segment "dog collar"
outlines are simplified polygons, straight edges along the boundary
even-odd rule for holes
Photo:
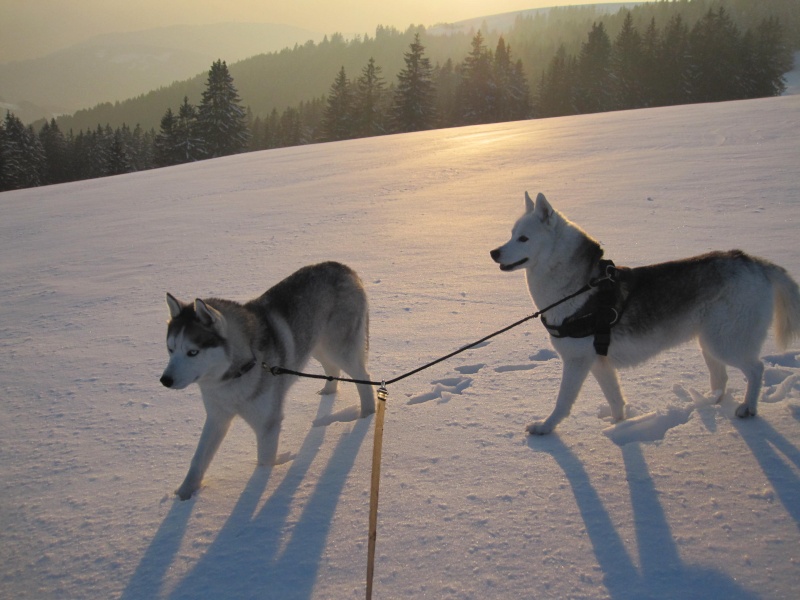
[[[224,375],[222,379],[223,381],[240,378],[254,368],[257,361],[253,357],[249,362],[245,363],[240,369],[236,370],[232,368]]]

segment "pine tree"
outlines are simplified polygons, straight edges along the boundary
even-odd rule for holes
[[[303,140],[302,135],[302,124],[298,108],[288,107],[281,116],[279,127],[279,131],[278,138],[280,147],[287,147],[301,145]]]
[[[470,52],[462,64],[462,80],[458,96],[461,107],[461,122],[465,124],[474,124],[489,123],[497,120],[498,90],[498,83],[495,79],[492,67],[493,58],[492,53],[485,47],[483,35],[478,31],[472,40]]]
[[[514,112],[511,94],[512,82],[512,77],[514,70],[514,64],[512,64],[510,46],[506,45],[504,38],[501,35],[493,55],[492,72],[492,76],[495,86],[495,94],[493,112],[495,121],[504,121],[515,120],[512,116]]]
[[[89,135],[84,133],[81,129],[76,136],[71,130],[67,137],[70,150],[70,179],[76,181],[86,179],[91,177],[89,165]]]
[[[611,71],[614,88],[612,106],[616,109],[630,109],[639,108],[644,105],[644,94],[642,89],[643,73],[643,57],[641,36],[634,26],[631,12],[627,11],[623,25],[612,47],[611,58]]]
[[[321,139],[322,125],[325,103],[325,96],[303,102],[301,102],[298,108],[299,117],[301,124],[301,144],[313,143]]]
[[[154,141],[155,135],[153,131],[147,132],[137,123],[132,135],[130,144],[135,171],[142,171],[154,168]]]
[[[693,28],[690,35],[691,53],[690,83],[693,102],[714,102],[738,99],[744,88],[740,62],[741,33],[723,7],[716,12],[710,10]]]
[[[539,85],[534,113],[537,118],[563,116],[577,114],[574,104],[575,64],[574,58],[568,56],[564,45],[562,44],[553,57],[548,67],[543,74]]]
[[[654,99],[654,106],[665,106],[683,104],[691,101],[691,84],[689,78],[691,64],[692,60],[691,55],[692,50],[689,40],[689,27],[679,15],[675,15],[668,23],[659,42],[656,57],[658,76],[655,80]]]
[[[266,137],[265,135],[267,130],[264,122],[259,115],[253,121],[251,127],[251,135],[249,149],[251,151],[257,151],[266,149]]]
[[[449,127],[456,126],[460,121],[460,115],[457,98],[460,82],[460,67],[454,67],[452,59],[448,59],[443,66],[436,65],[433,74],[435,85],[437,92],[436,113],[438,117],[438,121],[437,125],[440,127]]]
[[[34,187],[42,185],[46,162],[44,150],[38,137],[31,128],[25,127],[21,120],[11,113],[7,111],[0,138],[0,157],[0,190],[10,190]]]
[[[374,58],[370,58],[367,65],[363,68],[362,72],[355,85],[355,97],[353,101],[353,107],[355,119],[355,134],[359,137],[365,137],[386,134],[386,99],[385,82],[381,74],[382,69],[375,64]]]
[[[755,32],[747,31],[742,50],[746,97],[753,98],[775,96],[781,95],[786,89],[786,80],[784,74],[791,70],[793,60],[791,51],[785,42],[781,23],[777,18],[771,17],[760,23]]]
[[[588,36],[588,41],[583,43],[577,63],[577,76],[575,102],[576,109],[580,113],[593,113],[606,111],[612,106],[611,87],[611,44],[602,22],[593,24],[592,28]]]
[[[105,128],[98,124],[97,128],[88,135],[87,158],[88,174],[87,178],[97,178],[106,176],[108,174],[109,156],[109,151],[115,134],[108,123]]]
[[[107,153],[106,163],[104,167],[104,174],[108,176],[129,173],[135,171],[135,169],[128,143],[129,129],[124,124],[123,127],[116,130],[111,137]]]
[[[323,136],[326,141],[335,141],[348,139],[354,137],[355,129],[354,121],[353,96],[351,89],[351,83],[347,77],[344,66],[342,65],[330,89],[327,99],[327,104],[323,119]]]
[[[48,184],[56,184],[65,182],[69,180],[68,148],[66,138],[62,133],[54,117],[49,123],[45,122],[39,133],[39,137],[46,159],[46,164],[43,176],[43,183]]]
[[[0,121],[0,192],[11,189],[10,183],[6,181],[6,175],[7,171],[6,164],[6,150],[5,152],[6,142],[5,121]]]
[[[212,64],[198,110],[198,130],[204,143],[206,156],[212,158],[234,154],[246,149],[249,142],[249,133],[246,120],[246,112],[240,104],[241,100],[235,87],[226,63],[221,59]]]
[[[436,93],[433,78],[433,69],[429,59],[424,54],[425,47],[420,43],[420,34],[416,32],[414,40],[410,45],[410,51],[404,54],[405,68],[398,73],[398,81],[394,96],[393,110],[392,114],[395,132],[408,132],[429,129],[435,122]]]
[[[185,95],[183,102],[180,107],[174,124],[173,133],[174,156],[179,163],[193,162],[202,159],[206,154],[203,139],[199,131],[197,109],[189,103],[188,99]]]
[[[656,103],[656,92],[660,75],[658,59],[659,55],[660,33],[656,25],[655,18],[652,18],[642,38],[641,75],[640,86],[642,96],[641,101],[643,107],[653,107]]]
[[[280,147],[281,143],[280,136],[280,116],[276,108],[273,109],[265,122],[264,140],[265,148],[275,148]]]
[[[493,78],[496,84],[496,92],[495,119],[499,121],[508,121],[524,119],[530,117],[530,89],[524,71],[521,59],[513,63],[511,49],[500,36],[494,55],[493,70]]]
[[[155,147],[154,158],[156,166],[163,167],[174,165],[179,163],[178,158],[175,152],[176,145],[176,124],[177,120],[171,108],[168,108],[161,120],[160,127],[160,131],[156,136],[154,144]]]

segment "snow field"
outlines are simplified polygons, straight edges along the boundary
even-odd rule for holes
[[[215,295],[246,301],[304,264],[333,259],[349,263],[362,275],[371,301],[371,376],[388,379],[486,335],[532,312],[522,274],[502,274],[489,258],[522,210],[523,191],[544,191],[555,206],[601,241],[616,264],[632,266],[736,246],[774,261],[800,279],[797,233],[800,222],[800,96],[492,125],[269,151],[150,172],[0,195],[0,518],[0,596],[12,598],[363,598],[373,419],[355,419],[356,389],[343,383],[337,396],[316,396],[321,381],[298,381],[289,394],[280,448],[286,462],[270,470],[256,468],[254,434],[240,421],[231,428],[195,499],[179,503],[172,493],[184,476],[204,419],[198,390],[168,391],[157,382],[166,361],[164,291],[186,298]],[[767,366],[759,418],[740,422],[732,413],[746,386],[741,374],[731,369],[729,393],[715,404],[700,352],[687,344],[620,375],[631,418],[613,426],[597,384],[588,380],[571,414],[549,438],[525,436],[526,423],[551,411],[561,364],[535,320],[390,388],[385,427],[375,591],[380,598],[793,598],[800,569],[800,349],[779,353],[770,337],[764,348]]]

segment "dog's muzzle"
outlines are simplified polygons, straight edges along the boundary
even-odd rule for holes
[[[174,382],[173,378],[167,375],[163,375],[160,379],[160,381],[165,387],[170,388],[173,386]]]
[[[511,271],[523,265],[528,261],[527,257],[509,265],[503,264],[501,260],[501,256],[502,252],[500,247],[491,251],[490,255],[493,260],[500,265],[500,269],[503,271]]]
[[[512,264],[508,265],[501,264],[499,268],[503,271],[512,271],[526,263],[528,260],[528,258],[524,258]]]

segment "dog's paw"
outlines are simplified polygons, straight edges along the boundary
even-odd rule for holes
[[[533,423],[526,428],[527,432],[532,435],[547,435],[553,431],[553,426],[549,424],[545,421],[538,421]]]
[[[185,501],[190,499],[197,490],[197,487],[190,486],[184,485],[183,485],[173,492],[178,496],[181,501]]]
[[[282,465],[288,463],[292,461],[296,458],[297,454],[290,452],[285,452],[277,455],[274,459],[269,465],[258,465],[261,466],[277,466]]]
[[[324,387],[316,393],[321,396],[330,395],[336,394],[338,387],[336,382],[327,382]]]
[[[626,404],[620,409],[610,409],[608,417],[611,423],[614,424],[624,421],[628,418],[629,414],[629,408]]]
[[[737,408],[735,413],[737,417],[742,418],[746,418],[753,417],[757,416],[757,410],[753,409],[746,403],[741,403]]]

